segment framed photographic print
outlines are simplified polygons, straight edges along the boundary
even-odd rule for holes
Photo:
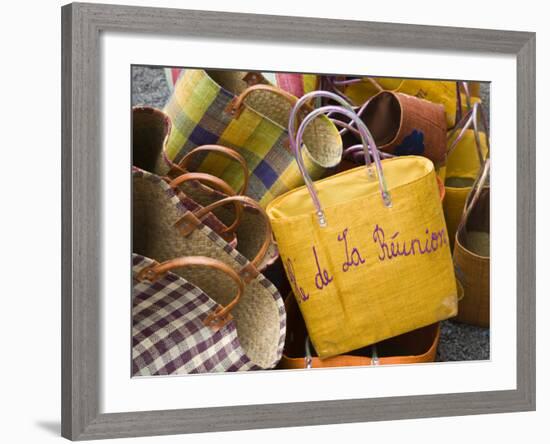
[[[72,440],[323,424],[529,410],[535,409],[535,71],[535,37],[532,33],[74,3],[63,7],[63,170],[62,434]]]

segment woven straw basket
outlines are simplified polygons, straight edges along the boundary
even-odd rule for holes
[[[456,320],[470,324],[486,327],[490,325],[490,246],[489,242],[490,224],[490,188],[484,185],[480,179],[469,196],[468,203],[457,231],[453,256],[457,278],[461,281],[464,288],[464,297],[459,303]],[[487,159],[484,171],[488,175],[489,163]]]
[[[247,194],[265,207],[273,198],[302,184],[302,178],[288,148],[288,138],[287,127],[290,110],[297,98],[282,90],[266,84],[248,85],[247,73],[230,71],[185,70],[175,86],[174,93],[164,109],[174,124],[167,146],[167,155],[176,162],[196,146],[208,144],[218,144],[235,149],[245,158],[251,173],[250,184]],[[341,160],[342,144],[338,130],[326,116],[320,116],[304,136],[307,168],[313,178],[318,178],[325,174],[326,168],[334,167]],[[240,189],[243,183],[242,175],[235,166],[218,158],[208,155],[194,159],[193,170],[207,171],[225,180],[235,189]]]
[[[243,328],[238,328],[232,314],[240,305],[244,286],[243,282],[234,270],[225,264],[210,258],[202,257],[181,257],[160,264],[152,259],[133,254],[132,350],[132,372],[134,376],[146,376],[263,369],[267,358],[257,351],[262,349],[262,343],[256,343],[256,337],[244,337]],[[225,287],[228,294],[234,294],[234,300],[225,307],[191,282],[171,272],[189,267],[209,275],[210,279]],[[235,290],[227,285],[229,279],[234,284]]]
[[[142,169],[162,176],[166,175],[172,166],[170,162],[164,155],[168,138],[171,131],[172,125],[168,116],[161,111],[152,107],[140,106],[132,107],[132,165]]]
[[[351,101],[357,105],[361,105],[381,91],[386,91],[397,92],[421,98],[444,106],[446,118],[446,127],[449,129],[454,127],[460,119],[461,108],[467,103],[468,99],[464,93],[460,93],[460,104],[458,101],[458,95],[460,91],[455,81],[428,80],[395,78],[363,78],[363,81],[349,84],[345,87],[344,91]],[[470,102],[479,102],[479,84],[469,90],[472,97],[469,98]]]
[[[456,130],[450,133],[448,144],[447,162],[444,170],[446,194],[443,207],[452,249],[454,247],[455,235],[463,213],[467,198],[472,190],[472,186],[479,174],[485,160],[489,154],[489,141],[485,132],[476,131],[473,126],[473,113],[467,113],[459,125],[464,124],[464,128],[457,134]],[[474,105],[474,109],[478,109],[478,105]]]
[[[238,251],[251,261],[259,250],[263,241],[267,235],[263,215],[251,205],[244,204],[237,204],[233,207],[220,206],[211,211],[225,226],[229,227],[231,232],[235,234],[238,242]],[[214,152],[223,153],[228,157],[238,161],[245,174],[245,181],[238,195],[246,194],[248,183],[248,170],[244,159],[236,151],[217,145],[205,145],[194,149],[186,155],[173,171],[182,171],[185,175],[177,177],[171,182],[171,186],[176,186],[184,193],[190,196],[204,206],[210,205],[222,199],[235,194],[234,190],[224,193],[222,187],[215,189],[207,187],[195,180],[181,181],[187,177],[195,177],[185,172],[189,161],[197,155],[207,152]],[[274,262],[278,257],[278,251],[274,242],[271,242],[269,249],[258,269],[261,271]],[[225,238],[224,233],[219,233]]]
[[[243,168],[245,180],[241,192],[246,191],[249,173],[244,158],[234,151],[222,146],[213,145],[197,147],[193,150],[178,164],[171,162],[167,157],[165,151],[166,143],[171,127],[170,119],[162,112],[156,109],[148,107],[133,107],[133,165],[141,169],[167,178],[178,179],[178,188],[183,193],[181,197],[185,200],[185,206],[193,211],[230,195],[237,194],[226,182],[214,176],[203,173],[190,175],[186,167],[189,160],[198,153],[209,152],[214,152],[237,162]],[[227,224],[222,223],[213,213],[205,221],[209,226],[226,240],[236,246],[236,231],[242,211],[239,205],[231,218],[226,218]]]
[[[363,119],[370,130],[379,149],[383,151],[397,155],[420,155],[429,158],[436,167],[444,163],[446,147],[446,129],[445,112],[443,106],[410,95],[385,91],[381,91],[371,99],[365,107]]]
[[[256,265],[262,261],[269,245],[269,241],[264,241],[262,248],[252,262],[248,260],[199,219],[203,216],[194,213],[183,205],[178,192],[164,181],[149,173],[135,170],[133,176],[133,252],[160,262],[183,256],[204,256],[216,259],[225,263],[237,271],[246,283],[243,295],[237,307],[232,312],[242,346],[256,363],[263,368],[273,367],[280,358],[284,341],[285,325],[285,316],[282,298],[274,286],[257,269]],[[230,302],[231,294],[228,285],[221,285],[207,273],[191,268],[185,268],[174,272],[198,287],[221,305],[226,305]],[[244,197],[226,197],[229,202],[219,201],[220,204],[231,204],[239,199],[243,199],[247,205],[254,206],[254,202]],[[210,212],[209,208],[204,208],[203,214]]]

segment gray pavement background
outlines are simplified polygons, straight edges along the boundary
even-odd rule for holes
[[[489,329],[476,327],[451,321],[443,321],[441,327],[441,333],[437,356],[437,361],[488,360],[490,352],[490,334]],[[162,109],[170,96],[170,91],[162,68],[152,67],[132,66],[132,106],[141,105],[151,106]],[[481,85],[481,96],[488,115],[489,113],[489,83]]]

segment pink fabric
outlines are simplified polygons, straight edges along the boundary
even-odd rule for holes
[[[290,93],[299,98],[304,95],[304,89],[303,78],[302,74],[276,73],[277,86],[282,89]]]
[[[182,68],[169,68],[170,76],[169,82],[170,80],[171,82],[171,87],[175,87],[174,86],[180,74],[183,70]]]

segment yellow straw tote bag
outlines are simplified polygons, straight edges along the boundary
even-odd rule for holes
[[[467,205],[464,209],[462,218],[456,234],[455,246],[453,254],[456,275],[464,287],[464,296],[459,303],[459,309],[456,320],[466,323],[484,327],[488,327],[490,323],[490,193],[490,187],[485,185],[488,180],[490,168],[490,161],[488,158],[481,173],[468,198]]]
[[[324,106],[305,116],[291,143],[306,184],[275,199],[268,205],[267,210],[285,269],[307,326],[313,345],[321,359],[345,353],[454,316],[457,309],[457,292],[453,267],[433,163],[424,157],[406,156],[381,161],[373,139],[365,125],[343,100],[333,93],[320,91],[305,95],[299,100],[289,121],[289,133],[294,134],[295,114],[303,102],[321,95],[349,107]],[[362,133],[364,146],[370,145],[376,165],[374,170],[367,149],[365,153],[367,165],[352,169],[313,183],[302,162],[300,147],[305,126],[320,113],[337,112],[353,120]]]
[[[472,186],[479,174],[485,160],[489,153],[489,144],[488,131],[481,104],[474,104],[472,110],[464,116],[457,129],[461,130],[455,138],[456,130],[451,133],[449,139],[446,165],[444,169],[445,185],[445,197],[443,203],[444,212],[452,250],[454,247],[455,235],[462,216],[467,197],[472,190]],[[478,125],[479,120],[483,124],[485,132],[478,131]]]
[[[294,296],[290,294],[285,299],[285,306],[287,317],[287,326],[285,344],[282,358],[277,368],[287,369],[322,368],[356,366],[408,364],[431,362],[435,360],[440,334],[439,323],[433,324],[363,348],[348,353],[321,360],[316,355],[316,351],[312,349],[306,327]]]
[[[288,135],[286,128],[290,111],[297,98],[281,89],[261,83],[249,86],[248,74],[234,71],[223,71],[185,70],[175,86],[174,91],[164,110],[172,120],[173,126],[167,145],[166,153],[170,160],[177,162],[196,146],[218,144],[234,149],[245,158],[251,174],[247,195],[260,203],[264,207],[275,197],[303,184],[302,178],[288,145]],[[327,116],[319,116],[304,137],[306,148],[306,164],[308,172],[314,179],[323,176],[327,169],[335,166],[340,162],[342,153],[342,141],[337,129]],[[237,165],[217,156],[206,155],[193,158],[192,170],[207,172],[223,179],[236,190],[242,188],[243,178]]]

